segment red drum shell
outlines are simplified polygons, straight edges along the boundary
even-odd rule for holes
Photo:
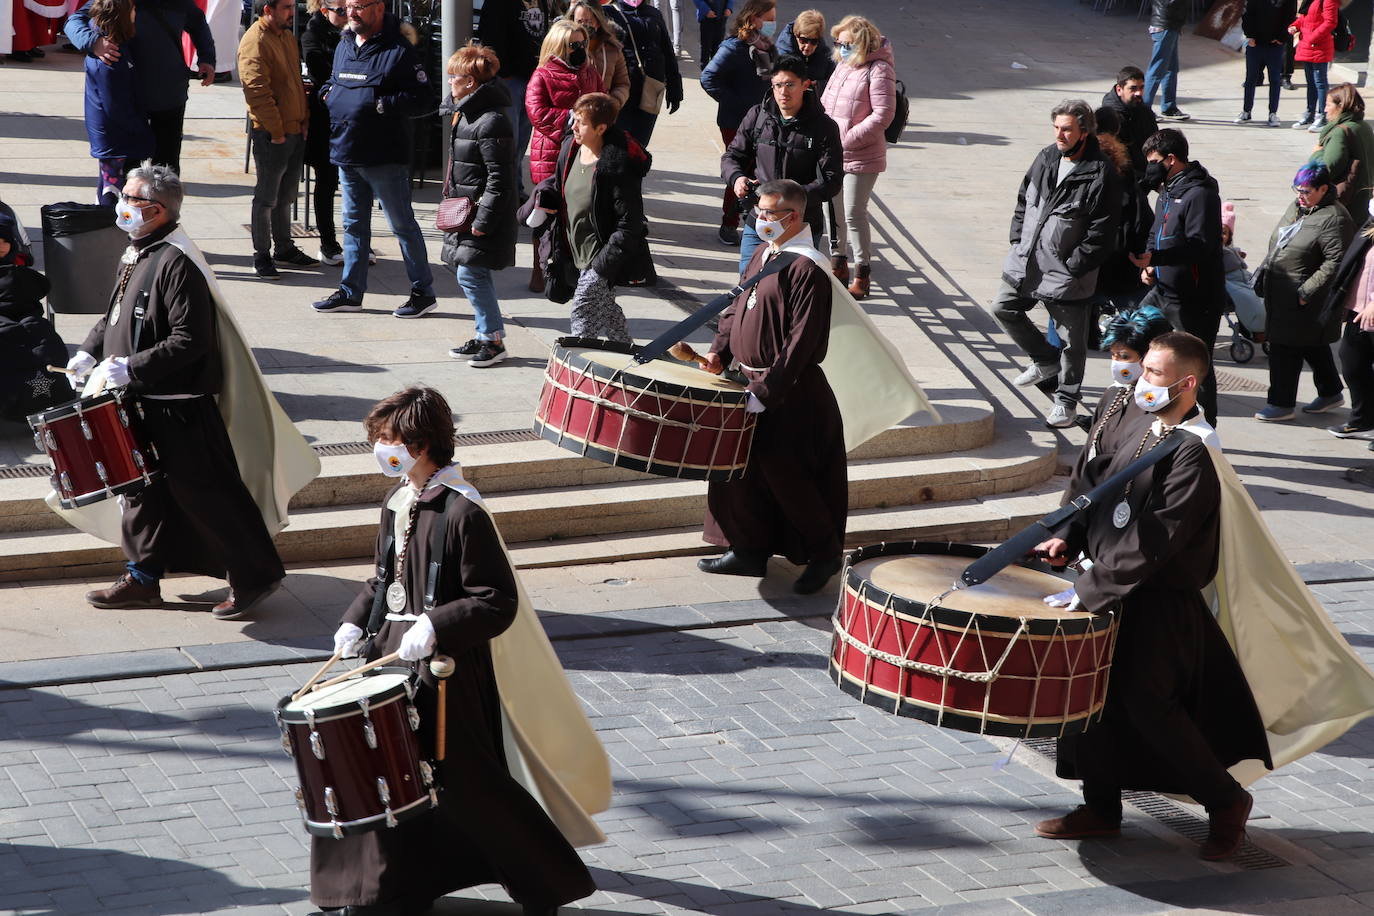
[[[47,452],[54,468],[53,485],[62,507],[70,509],[141,489],[160,473],[156,449],[143,433],[139,400],[122,389],[115,389],[56,406],[27,418],[38,447]]]
[[[283,733],[283,742],[294,759],[301,784],[296,795],[309,833],[323,837],[338,837],[384,829],[423,814],[438,803],[432,765],[421,757],[419,740],[411,722],[413,703],[407,684],[408,669],[382,668],[320,692],[320,698],[309,693],[294,703],[288,695],[277,703],[277,721]],[[391,818],[380,794],[379,779],[386,780]],[[367,739],[365,724],[371,722],[377,743],[374,748]],[[307,707],[315,712],[313,729],[305,711]],[[336,812],[330,812],[326,789],[333,798]],[[366,699],[368,708],[365,716],[359,699]]]
[[[1118,622],[1115,615],[1049,610],[1038,600],[1055,588],[1038,582],[1037,594],[1006,599],[1008,606],[993,613],[978,613],[926,603],[948,584],[932,586],[932,595],[900,595],[876,586],[855,567],[877,557],[903,557],[918,565],[924,557],[956,557],[960,568],[988,551],[971,545],[914,542],[864,547],[850,554],[835,620],[829,670],[842,690],[876,707],[957,730],[1013,737],[1049,737],[1078,733],[1100,718],[1105,700]],[[952,584],[954,576],[932,580]]]
[[[534,422],[534,432],[559,446],[605,463],[662,476],[721,481],[741,477],[747,465],[756,417],[746,412],[747,393],[741,385],[668,360],[654,360],[642,366],[622,357],[636,353],[640,347],[611,341],[580,338],[560,338],[551,354]],[[587,355],[596,351],[610,355],[609,363],[629,363],[616,369]]]

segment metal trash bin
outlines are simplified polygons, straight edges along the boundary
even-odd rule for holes
[[[43,231],[44,271],[51,285],[47,301],[54,312],[66,314],[102,314],[107,308],[120,257],[129,245],[128,235],[115,226],[114,208],[98,205],[62,202],[42,206],[40,211]]]

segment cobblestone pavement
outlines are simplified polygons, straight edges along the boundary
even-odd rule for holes
[[[941,906],[958,913],[1145,913],[1204,905],[1235,912],[1350,912],[1374,908],[1373,723],[1367,722],[1330,747],[1260,782],[1251,839],[1283,864],[1259,871],[1200,862],[1191,841],[1135,810],[1121,840],[1070,844],[1034,838],[1030,824],[1077,802],[1074,788],[1051,778],[1045,760],[1023,747],[1003,770],[996,766],[1011,744],[897,719],[840,695],[823,672],[830,634],[825,603],[790,606],[788,618],[752,624],[558,639],[557,648],[614,762],[615,807],[598,818],[610,842],[583,851],[602,891],[579,905],[598,911],[733,914],[795,912],[897,913]],[[314,666],[260,667],[0,692],[0,911],[25,914],[307,913],[307,842],[293,803],[294,767],[282,753],[270,711]],[[1316,586],[1342,630],[1366,658],[1374,657],[1374,588],[1369,581]],[[498,888],[480,888],[440,904],[439,913],[514,912]]]

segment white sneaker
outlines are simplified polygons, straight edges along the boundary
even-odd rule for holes
[[[1060,403],[1056,402],[1047,413],[1045,421],[1046,425],[1053,428],[1066,428],[1074,425],[1077,413],[1076,406],[1066,406]]]
[[[1268,127],[1273,128],[1281,127],[1281,123],[1277,113],[1270,113],[1268,117],[1267,124]]]
[[[1033,364],[1013,378],[1013,384],[1018,387],[1029,387],[1054,377],[1058,374],[1060,368],[1057,364],[1046,366],[1041,366],[1037,364]]]
[[[1313,116],[1310,112],[1305,114],[1302,118],[1297,121],[1292,125],[1292,129],[1296,129],[1300,130],[1307,129],[1314,121]]]
[[[1327,126],[1327,120],[1324,116],[1313,121],[1307,130],[1312,133],[1319,133]]]
[[[1236,118],[1235,118],[1233,123],[1238,124],[1243,124],[1252,121],[1252,116],[1250,111],[1244,111]]]

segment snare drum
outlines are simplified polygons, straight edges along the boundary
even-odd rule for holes
[[[901,543],[864,547],[849,554],[844,589],[835,615],[830,668],[838,687],[868,704],[945,727],[984,734],[1018,737],[1062,736],[1079,732],[1101,718],[1119,620],[1114,613],[1097,614],[1050,607],[1041,598],[1067,589],[1071,582],[1036,568],[1011,565],[982,585],[948,592],[964,568],[988,550],[968,544]]]
[[[534,431],[554,444],[605,463],[667,477],[721,481],[741,477],[747,465],[756,417],[746,412],[747,392],[738,382],[674,361],[659,358],[641,366],[632,359],[639,347],[616,342],[581,338],[560,338],[549,360],[534,423]]]
[[[309,834],[335,838],[392,827],[420,815],[439,804],[433,766],[421,756],[417,733],[421,720],[414,703],[414,687],[407,669],[381,668],[372,673],[312,692],[293,702],[288,695],[277,703],[276,719],[282,734],[283,749],[294,758],[301,783],[295,794]]]
[[[122,389],[114,389],[54,407],[28,417],[37,448],[47,453],[54,467],[52,485],[63,508],[70,509],[141,489],[160,473],[156,448],[144,435],[141,426],[143,411],[139,400]]]

